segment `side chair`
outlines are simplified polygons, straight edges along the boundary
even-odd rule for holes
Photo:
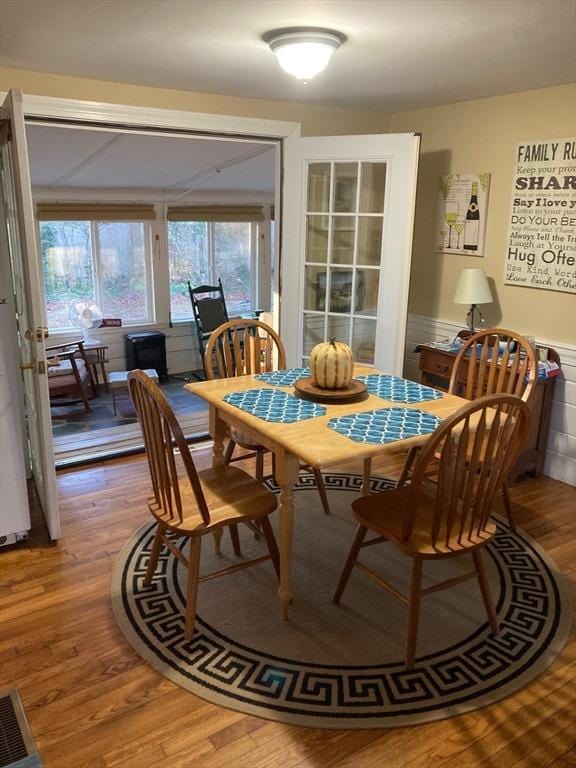
[[[274,329],[260,320],[252,319],[235,319],[223,324],[213,332],[206,347],[204,365],[208,379],[226,378],[274,371],[286,368],[286,356],[284,346],[279,336]],[[231,428],[224,456],[225,462],[255,457],[256,461],[255,477],[261,480],[264,476],[264,455],[268,449],[258,444],[250,434]],[[314,474],[323,509],[326,514],[330,512],[328,500],[322,475],[319,469],[302,464],[302,468]],[[251,452],[233,460],[233,455],[237,445]]]
[[[176,418],[159,387],[143,371],[135,370],[128,373],[128,388],[142,429],[152,486],[152,492],[148,499],[148,509],[158,523],[144,582],[148,586],[154,575],[162,546],[166,546],[187,569],[185,636],[188,641],[193,637],[198,584],[200,581],[235,572],[240,569],[271,559],[278,578],[279,576],[279,554],[268,516],[276,509],[276,496],[244,471],[228,466],[197,471],[186,441]],[[249,561],[244,561],[201,577],[199,571],[202,538],[207,535],[221,533],[225,527],[229,529],[235,554],[241,554],[238,532],[238,523],[258,523],[266,541],[269,554]],[[185,556],[174,542],[174,536],[189,538],[189,555]]]
[[[458,353],[452,369],[448,392],[472,400],[487,394],[505,393],[517,395],[528,404],[537,382],[538,364],[534,349],[523,336],[511,330],[499,328],[491,328],[477,333],[467,338]],[[409,476],[419,448],[413,448],[408,453],[398,480],[398,486],[404,485]],[[508,520],[512,529],[516,529],[507,481],[502,484],[503,501]]]
[[[486,612],[494,635],[498,634],[499,628],[483,559],[483,549],[494,537],[496,527],[490,516],[495,495],[502,487],[519,453],[528,430],[530,417],[529,407],[517,395],[493,394],[472,401],[443,422],[419,451],[410,485],[359,498],[351,505],[358,528],[332,601],[338,605],[354,567],[361,570],[377,584],[407,605],[408,611],[405,658],[407,668],[414,667],[421,596],[456,585],[469,578],[477,577]],[[413,560],[409,596],[404,595],[358,559],[360,548],[386,540]],[[421,589],[423,561],[458,557],[468,554],[472,556],[474,568],[470,573]],[[435,463],[436,481],[430,482],[427,472],[431,462]],[[364,541],[369,530],[378,536]]]
[[[89,403],[90,391],[96,396],[97,392],[95,383],[87,360],[83,342],[78,341],[59,345],[53,345],[45,347],[45,352],[47,357],[48,371],[47,377],[51,407],[66,406],[82,403],[87,413],[92,410]]]
[[[219,277],[217,285],[201,285],[194,288],[188,280],[188,289],[191,302],[200,353],[204,367],[204,373],[207,377],[206,365],[204,365],[205,355],[205,346],[210,337],[211,333],[223,323],[227,322],[229,318],[221,279]]]

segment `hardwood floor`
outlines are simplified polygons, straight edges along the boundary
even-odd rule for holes
[[[496,705],[445,721],[399,729],[339,731],[300,728],[274,723],[222,709],[197,698],[163,678],[137,656],[117,628],[110,607],[109,582],[115,556],[134,529],[148,517],[144,502],[148,489],[147,465],[143,455],[59,473],[58,480],[64,534],[58,545],[50,544],[37,519],[34,534],[27,543],[0,551],[0,687],[14,686],[19,688],[31,728],[47,768],[237,768],[328,768],[393,768],[497,766],[503,768],[515,766],[567,768],[576,766],[574,715],[576,711],[575,678],[576,632],[549,671],[527,688]],[[574,596],[576,581],[576,489],[546,478],[525,480],[511,487],[517,522],[549,552],[569,581]],[[396,475],[399,469],[391,460],[374,462],[374,473]],[[210,451],[204,447],[193,453],[200,468],[210,463]]]

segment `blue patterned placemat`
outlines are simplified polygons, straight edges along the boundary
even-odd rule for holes
[[[266,388],[258,388],[227,394],[223,400],[241,409],[268,422],[291,423],[326,414],[326,408],[317,404],[299,399],[290,394],[277,390]]]
[[[277,386],[293,386],[296,380],[310,376],[311,372],[309,368],[305,367],[303,368],[295,368],[271,372],[267,372],[255,375],[254,378],[269,384]]]
[[[384,444],[420,435],[432,433],[441,422],[440,418],[421,410],[396,407],[369,411],[330,419],[327,424],[329,428],[357,442],[376,444]]]
[[[358,380],[365,383],[369,393],[390,401],[409,403],[421,402],[440,399],[443,397],[443,393],[429,387],[399,377],[386,375],[370,374],[371,375],[357,377]]]

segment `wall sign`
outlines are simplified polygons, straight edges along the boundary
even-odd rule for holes
[[[455,254],[464,254],[472,256],[483,256],[485,235],[490,174],[449,174],[441,176],[439,181],[438,220],[436,238],[436,251]]]
[[[557,291],[576,293],[576,138],[524,142],[517,145],[504,279],[506,284]]]
[[[122,319],[118,318],[103,318],[99,327],[103,328],[114,327],[122,327]]]

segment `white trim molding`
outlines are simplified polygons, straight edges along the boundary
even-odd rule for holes
[[[243,135],[266,138],[283,138],[301,135],[300,123],[257,118],[194,112],[183,110],[173,110],[68,99],[54,97],[23,94],[23,109],[26,117],[33,117],[124,124],[131,127],[138,126],[226,134],[225,140],[242,139]],[[0,101],[4,100],[6,92],[0,92]]]
[[[546,475],[576,487],[576,350],[552,340],[538,339],[538,344],[554,348],[560,356],[562,373],[555,381],[554,392],[544,470]],[[419,315],[409,314],[407,323],[404,374],[414,380],[419,380],[420,374],[418,353],[414,352],[415,347],[427,341],[437,341],[456,336],[462,325]]]

